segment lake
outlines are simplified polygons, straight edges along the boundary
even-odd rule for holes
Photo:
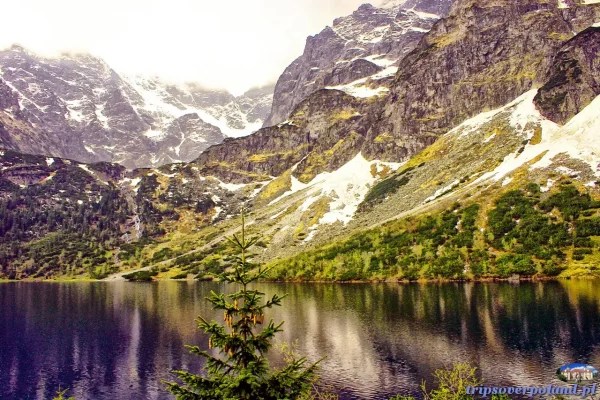
[[[541,384],[560,383],[555,377],[555,369],[569,361],[581,361],[600,367],[600,281],[563,281],[559,282],[412,284],[259,284],[259,288],[268,294],[287,293],[283,306],[275,309],[270,317],[277,321],[286,320],[279,341],[296,343],[298,352],[314,360],[323,358],[321,373],[323,385],[344,399],[385,399],[395,393],[417,393],[422,379],[430,381],[433,370],[461,361],[468,361],[479,368],[483,379],[490,384]],[[187,354],[184,344],[207,345],[207,337],[197,329],[194,321],[197,316],[216,316],[205,298],[211,289],[222,290],[223,284],[208,282],[164,282],[155,283],[103,282],[51,283],[0,283],[0,399],[50,399],[59,387],[68,389],[78,399],[169,399],[161,381],[171,379],[170,370],[180,368],[199,370],[201,360]],[[274,352],[273,363],[281,358]]]

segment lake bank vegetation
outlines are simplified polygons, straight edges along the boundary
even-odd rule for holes
[[[530,184],[525,189],[509,191],[497,199],[488,211],[478,204],[463,205],[456,203],[449,209],[438,213],[395,221],[374,229],[356,234],[345,240],[283,260],[272,261],[272,279],[291,281],[345,281],[398,280],[404,281],[435,280],[541,279],[559,277],[600,276],[600,203],[570,184],[563,185],[555,193],[545,196],[538,184]]]

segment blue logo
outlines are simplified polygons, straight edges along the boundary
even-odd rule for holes
[[[563,381],[568,382],[577,382],[592,381],[598,377],[598,370],[595,368],[593,366],[581,363],[572,363],[561,366],[557,371],[558,378]]]

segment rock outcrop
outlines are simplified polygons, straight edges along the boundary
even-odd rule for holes
[[[547,83],[541,87],[535,99],[536,106],[545,117],[558,123],[564,124],[589,104],[596,96],[600,95],[600,27],[590,27],[579,34],[564,44],[554,59],[546,77]]]
[[[542,85],[553,58],[565,42],[600,19],[600,4],[578,5],[566,9],[544,0],[519,2],[494,0],[477,1],[461,0],[455,4],[449,17],[438,22],[413,51],[401,61],[391,92],[380,119],[382,123],[372,129],[367,140],[371,145],[364,149],[369,156],[394,160],[405,159],[419,149],[431,144],[439,136],[466,119],[483,111],[503,105],[537,85]]]
[[[440,16],[413,9],[409,10],[399,3],[391,2],[380,8],[365,3],[351,15],[336,19],[331,26],[324,29],[318,34],[307,39],[304,53],[288,66],[276,84],[271,113],[263,126],[271,126],[283,122],[300,102],[312,93],[329,86],[343,85],[384,72],[381,78],[395,74],[397,62],[415,47],[420,39]],[[444,1],[437,9],[443,16],[449,5],[450,1]]]

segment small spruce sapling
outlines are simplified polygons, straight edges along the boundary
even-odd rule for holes
[[[282,331],[282,323],[276,324],[271,320],[261,329],[265,321],[265,311],[275,306],[280,306],[283,297],[276,294],[264,301],[265,294],[248,286],[266,276],[266,270],[250,261],[249,249],[258,242],[258,237],[246,238],[245,215],[242,209],[241,234],[227,238],[238,251],[234,266],[220,275],[220,279],[227,283],[238,285],[239,290],[230,294],[211,292],[207,300],[212,304],[214,309],[223,311],[223,324],[199,317],[197,321],[199,328],[209,335],[209,348],[218,349],[218,356],[197,346],[187,346],[190,352],[205,359],[203,373],[199,375],[183,370],[173,371],[182,383],[167,382],[167,389],[180,400],[201,399],[270,400],[297,399],[309,393],[316,376],[317,363],[309,364],[305,358],[296,358],[288,360],[282,369],[270,368],[266,354],[272,346],[275,334]]]

